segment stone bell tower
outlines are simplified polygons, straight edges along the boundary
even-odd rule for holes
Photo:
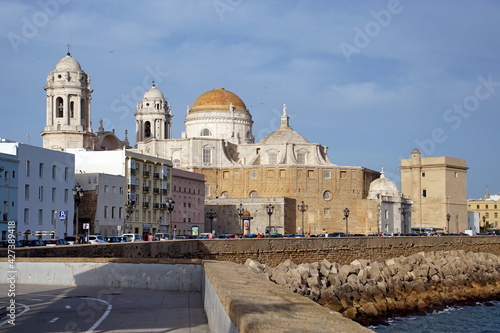
[[[47,78],[47,86],[44,88],[46,92],[46,126],[41,134],[43,138],[43,147],[45,148],[64,151],[68,148],[81,148],[94,149],[94,140],[95,136],[91,127],[91,97],[90,78],[81,68],[80,64],[68,52],[66,56],[58,61],[54,70],[50,72]]]

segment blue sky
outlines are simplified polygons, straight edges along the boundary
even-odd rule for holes
[[[451,156],[468,160],[468,198],[481,198],[487,185],[491,193],[500,192],[498,133],[500,121],[500,40],[496,34],[500,29],[500,1],[400,1],[200,0],[143,1],[61,0],[19,1],[0,0],[0,85],[4,120],[0,124],[0,137],[41,146],[40,134],[45,124],[45,87],[47,75],[67,52],[66,44],[71,43],[71,53],[91,78],[93,127],[96,131],[102,118],[106,129],[115,129],[120,138],[128,129],[130,142],[135,143],[134,113],[136,104],[153,79],[172,105],[174,137],[180,137],[187,105],[192,105],[199,95],[216,87],[224,87],[240,96],[253,115],[255,136],[258,141],[278,126],[283,103],[287,103],[292,128],[312,141],[328,146],[330,158],[335,164],[361,166],[376,170],[384,168],[388,177],[398,183],[400,158],[408,158],[412,149],[419,148],[424,156]]]

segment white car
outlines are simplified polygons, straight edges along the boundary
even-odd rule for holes
[[[128,242],[134,242],[143,241],[143,239],[141,235],[137,234],[124,234],[121,236],[126,237],[126,238]]]
[[[107,242],[102,235],[89,235],[88,238],[87,242],[90,244],[94,244],[107,243]]]

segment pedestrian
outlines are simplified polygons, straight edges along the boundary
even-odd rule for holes
[[[150,233],[149,232],[148,241],[153,241],[154,239],[153,235]]]

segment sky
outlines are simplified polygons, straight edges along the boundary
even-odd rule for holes
[[[96,131],[102,118],[106,130],[114,129],[122,139],[126,129],[131,144],[135,144],[135,105],[154,81],[171,105],[173,116],[173,138],[179,138],[184,128],[186,109],[203,93],[217,87],[222,87],[236,94],[243,100],[253,117],[256,142],[278,128],[283,106],[286,102],[291,127],[312,142],[327,146],[330,160],[337,165],[360,166],[378,171],[384,170],[387,178],[400,183],[399,167],[403,158],[409,158],[412,150],[417,147],[424,156],[448,156],[466,159],[468,168],[467,194],[469,198],[483,198],[487,186],[491,194],[500,192],[498,135],[500,96],[500,1],[422,1],[246,0],[133,0],[42,0],[38,1],[0,0],[0,94],[3,119],[0,123],[0,137],[42,147],[41,132],[45,124],[45,87],[47,75],[69,50],[92,80],[92,128]]]

